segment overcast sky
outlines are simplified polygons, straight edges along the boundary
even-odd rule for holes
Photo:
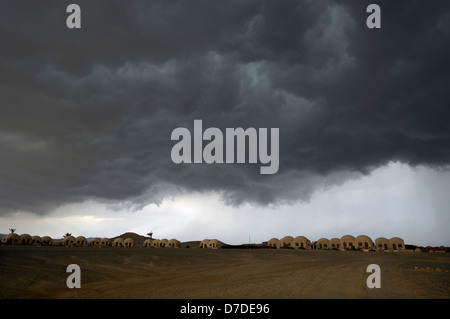
[[[364,234],[374,238],[400,236],[409,244],[450,246],[450,89],[448,58],[450,54],[450,5],[448,1],[205,1],[5,1],[1,2],[0,22],[0,234],[16,227],[17,232],[60,237],[68,231],[75,235],[112,237],[131,230],[143,235],[152,230],[156,238],[176,238],[183,241],[216,238],[231,243],[260,242],[275,237],[306,235],[310,240]],[[202,119],[203,128],[279,128],[279,171],[272,175],[260,174],[260,164],[176,164],[171,161],[172,131],[179,126],[193,130],[194,119]],[[67,5],[76,2],[81,8],[81,29],[66,28]],[[366,7],[372,2],[381,5],[381,29],[368,29]]]

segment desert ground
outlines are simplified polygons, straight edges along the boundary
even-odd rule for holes
[[[267,298],[276,299],[329,298],[336,299],[355,298],[359,299],[400,298],[438,299],[450,298],[450,253],[387,252],[263,249],[207,249],[191,248],[165,249],[136,247],[130,248],[65,247],[0,246],[0,298],[27,299],[41,298],[48,299],[102,299],[111,298],[206,299],[225,298],[252,299]],[[69,275],[66,271],[68,264],[78,264],[81,270],[81,288],[69,289],[65,282]],[[368,275],[366,269],[369,264],[378,264],[381,270],[381,288],[367,288],[366,281]]]

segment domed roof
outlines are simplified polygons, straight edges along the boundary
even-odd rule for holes
[[[281,239],[280,240],[280,241],[285,242],[290,242],[294,241],[294,238],[291,236],[286,236]]]
[[[369,236],[365,235],[360,235],[356,237],[355,240],[358,241],[372,242],[372,240]]]
[[[394,242],[403,242],[405,241],[401,238],[397,237],[393,237],[389,239],[389,241]]]

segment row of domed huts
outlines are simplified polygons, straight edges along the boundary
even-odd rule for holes
[[[377,238],[374,242],[369,236],[361,235],[355,237],[351,235],[346,235],[339,238],[330,238],[332,239],[321,238],[313,243],[310,240],[303,236],[291,237],[293,236],[286,236],[281,239],[273,238],[267,242],[268,247],[281,249],[282,248],[305,249],[324,249],[347,250],[373,250],[396,251],[405,249],[405,245],[404,240],[398,237],[393,237],[389,239],[382,237]]]
[[[94,237],[89,241],[83,236],[65,236],[59,244],[63,246],[74,247],[76,246],[81,247],[87,246],[102,247],[132,247],[136,246],[134,238],[126,238],[124,239],[120,237],[114,239]],[[1,244],[6,245],[21,245],[50,246],[54,244],[54,242],[52,238],[48,236],[31,236],[28,234],[23,234],[19,235],[15,233],[12,233],[5,236],[1,239]],[[144,247],[163,248],[178,248],[181,246],[181,242],[175,239],[146,239],[143,244]]]
[[[53,245],[53,240],[51,237],[47,236],[39,237],[41,236],[31,236],[28,234],[23,234],[19,235],[15,233],[12,233],[2,237],[1,242],[2,244],[17,245]]]
[[[96,237],[91,239],[88,243],[85,237],[79,236],[75,238],[72,236],[67,236],[62,240],[62,245],[67,246],[87,246],[106,247],[110,246],[115,247],[132,247],[136,246],[135,240],[132,238],[124,238],[118,237],[111,241],[109,238],[100,238]],[[146,239],[143,243],[143,247],[162,248],[178,248],[181,246],[181,242],[175,239]]]

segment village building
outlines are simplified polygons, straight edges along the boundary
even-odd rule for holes
[[[223,243],[216,239],[213,239],[208,242],[208,248],[213,249],[217,249],[222,247]]]
[[[77,236],[75,240],[75,245],[80,247],[87,246],[87,239],[83,236]]]
[[[152,245],[153,239],[146,239],[143,243],[143,247],[147,247],[148,248],[152,247]]]
[[[293,239],[292,247],[296,249],[311,249],[311,241],[307,238],[304,236],[298,236]]]
[[[113,247],[124,247],[124,240],[121,238],[119,237],[115,239],[112,244]]]
[[[390,248],[394,251],[404,250],[405,248],[404,240],[398,237],[391,237],[393,238],[389,239]]]
[[[340,239],[338,238],[331,238],[329,241],[330,249],[340,249]]]
[[[20,237],[19,235],[14,233],[10,233],[2,238],[2,244],[9,245],[15,245],[20,244]]]
[[[89,246],[100,247],[101,247],[101,239],[99,237],[96,237],[92,238],[89,242]]]
[[[354,249],[355,247],[355,238],[351,235],[346,235],[342,236],[340,241],[341,243],[341,250],[345,250]]]
[[[210,240],[211,239],[204,239],[200,242],[199,247],[200,248],[208,248],[208,244]]]
[[[101,241],[101,247],[107,247],[111,245],[111,242],[109,238],[102,238]]]
[[[124,241],[124,247],[128,247],[129,248],[134,247],[135,243],[134,239],[130,238],[126,238]]]
[[[20,244],[23,245],[30,245],[32,240],[32,237],[28,234],[21,234],[20,237]]]
[[[364,235],[360,235],[355,238],[355,247],[358,249],[366,250],[371,250],[374,248],[374,244],[372,240],[369,236]]]
[[[330,243],[328,239],[326,238],[320,238],[315,244],[316,249],[330,249]]]
[[[175,239],[170,239],[168,242],[168,247],[171,248],[180,248],[181,246],[181,242]]]
[[[53,245],[53,239],[49,236],[43,236],[41,241],[42,245],[46,246],[50,246]]]
[[[161,239],[158,244],[159,247],[162,248],[166,248],[168,244],[168,239]]]
[[[383,237],[380,237],[375,239],[375,249],[379,251],[389,251],[390,245],[389,241],[387,238]]]
[[[268,247],[273,248],[277,248],[279,240],[278,238],[271,238],[268,242]]]
[[[279,240],[278,245],[278,249],[287,248],[293,248],[294,238],[291,236],[286,236]]]
[[[75,245],[76,241],[75,237],[74,237],[70,235],[65,237],[64,237],[61,243],[63,246],[67,246],[70,247]]]
[[[151,242],[151,246],[154,248],[159,248],[159,241],[161,240],[157,239],[155,239]]]

